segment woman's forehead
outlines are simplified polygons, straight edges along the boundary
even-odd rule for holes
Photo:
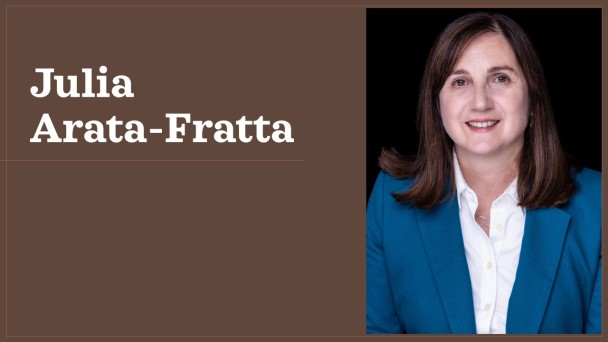
[[[481,68],[489,72],[494,71],[498,68],[511,69],[515,71],[520,69],[517,59],[511,45],[503,35],[492,32],[479,35],[471,40],[464,48],[462,52],[455,62],[450,73],[462,73],[468,71],[472,68]]]

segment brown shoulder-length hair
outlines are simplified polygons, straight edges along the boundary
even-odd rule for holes
[[[553,207],[566,203],[576,188],[569,164],[560,144],[541,63],[530,40],[524,31],[515,21],[501,14],[473,13],[464,16],[449,24],[438,37],[428,56],[421,84],[417,115],[417,121],[420,139],[417,155],[412,157],[404,157],[394,150],[383,150],[379,160],[380,167],[394,177],[415,179],[411,188],[402,193],[392,194],[396,200],[423,208],[430,209],[455,191],[453,156],[452,158],[453,142],[444,129],[440,113],[439,94],[446,80],[458,59],[471,41],[483,33],[494,32],[503,36],[511,45],[528,86],[529,106],[529,124],[524,133],[524,144],[520,154],[517,189],[520,200],[520,205],[528,208]]]

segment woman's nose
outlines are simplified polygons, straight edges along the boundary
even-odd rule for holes
[[[472,108],[476,111],[486,111],[493,107],[493,103],[490,92],[487,88],[485,84],[481,84],[483,85],[478,85],[474,87],[473,93],[472,104]]]

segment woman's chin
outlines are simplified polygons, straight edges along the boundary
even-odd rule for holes
[[[481,157],[490,157],[494,156],[499,155],[499,151],[496,146],[476,145],[471,147],[464,147],[456,148],[458,154],[460,155],[462,154],[470,156]]]

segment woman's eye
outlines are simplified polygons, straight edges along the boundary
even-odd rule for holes
[[[510,79],[507,75],[499,75],[496,79],[497,82],[502,83],[507,83],[511,80]]]
[[[454,81],[453,80],[452,84],[457,87],[462,87],[466,85],[466,81],[462,79],[458,79]]]

